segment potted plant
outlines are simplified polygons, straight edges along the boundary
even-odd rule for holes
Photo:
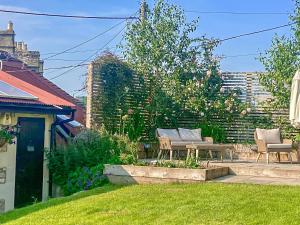
[[[2,147],[7,143],[11,144],[13,143],[14,135],[8,130],[10,129],[5,128],[1,128],[0,131],[0,147]]]

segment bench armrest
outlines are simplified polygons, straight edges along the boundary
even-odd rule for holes
[[[171,142],[169,138],[165,137],[161,137],[157,138],[159,139],[159,148],[162,150],[170,150],[172,149],[171,144]]]
[[[290,139],[283,139],[283,144],[292,144],[294,142]]]
[[[267,152],[267,145],[265,141],[260,139],[256,140],[256,141],[258,149],[258,152]]]
[[[203,137],[203,141],[210,143],[212,143],[213,145],[214,139],[213,141],[213,137]]]

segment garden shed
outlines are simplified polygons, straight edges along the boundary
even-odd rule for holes
[[[0,129],[8,131],[14,137],[10,142],[3,144],[0,148],[0,212],[11,210],[15,207],[24,205],[35,201],[46,200],[49,195],[51,183],[48,171],[45,152],[50,149],[55,142],[57,135],[57,130],[60,126],[71,122],[76,118],[81,122],[84,118],[80,116],[83,115],[83,110],[73,98],[43,77],[27,68],[22,62],[8,57],[0,59],[1,68],[0,73]]]

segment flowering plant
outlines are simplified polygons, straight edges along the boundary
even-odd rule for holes
[[[1,141],[0,145],[4,145],[6,143],[13,144],[14,142],[15,135],[13,133],[10,127],[5,127],[7,128],[1,128],[0,131],[0,143]]]

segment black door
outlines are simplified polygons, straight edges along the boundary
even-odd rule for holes
[[[15,195],[15,206],[19,207],[42,199],[42,191],[43,169],[43,161],[44,139],[45,120],[42,118],[19,118],[18,122],[21,127],[21,130],[17,142],[16,167]]]

